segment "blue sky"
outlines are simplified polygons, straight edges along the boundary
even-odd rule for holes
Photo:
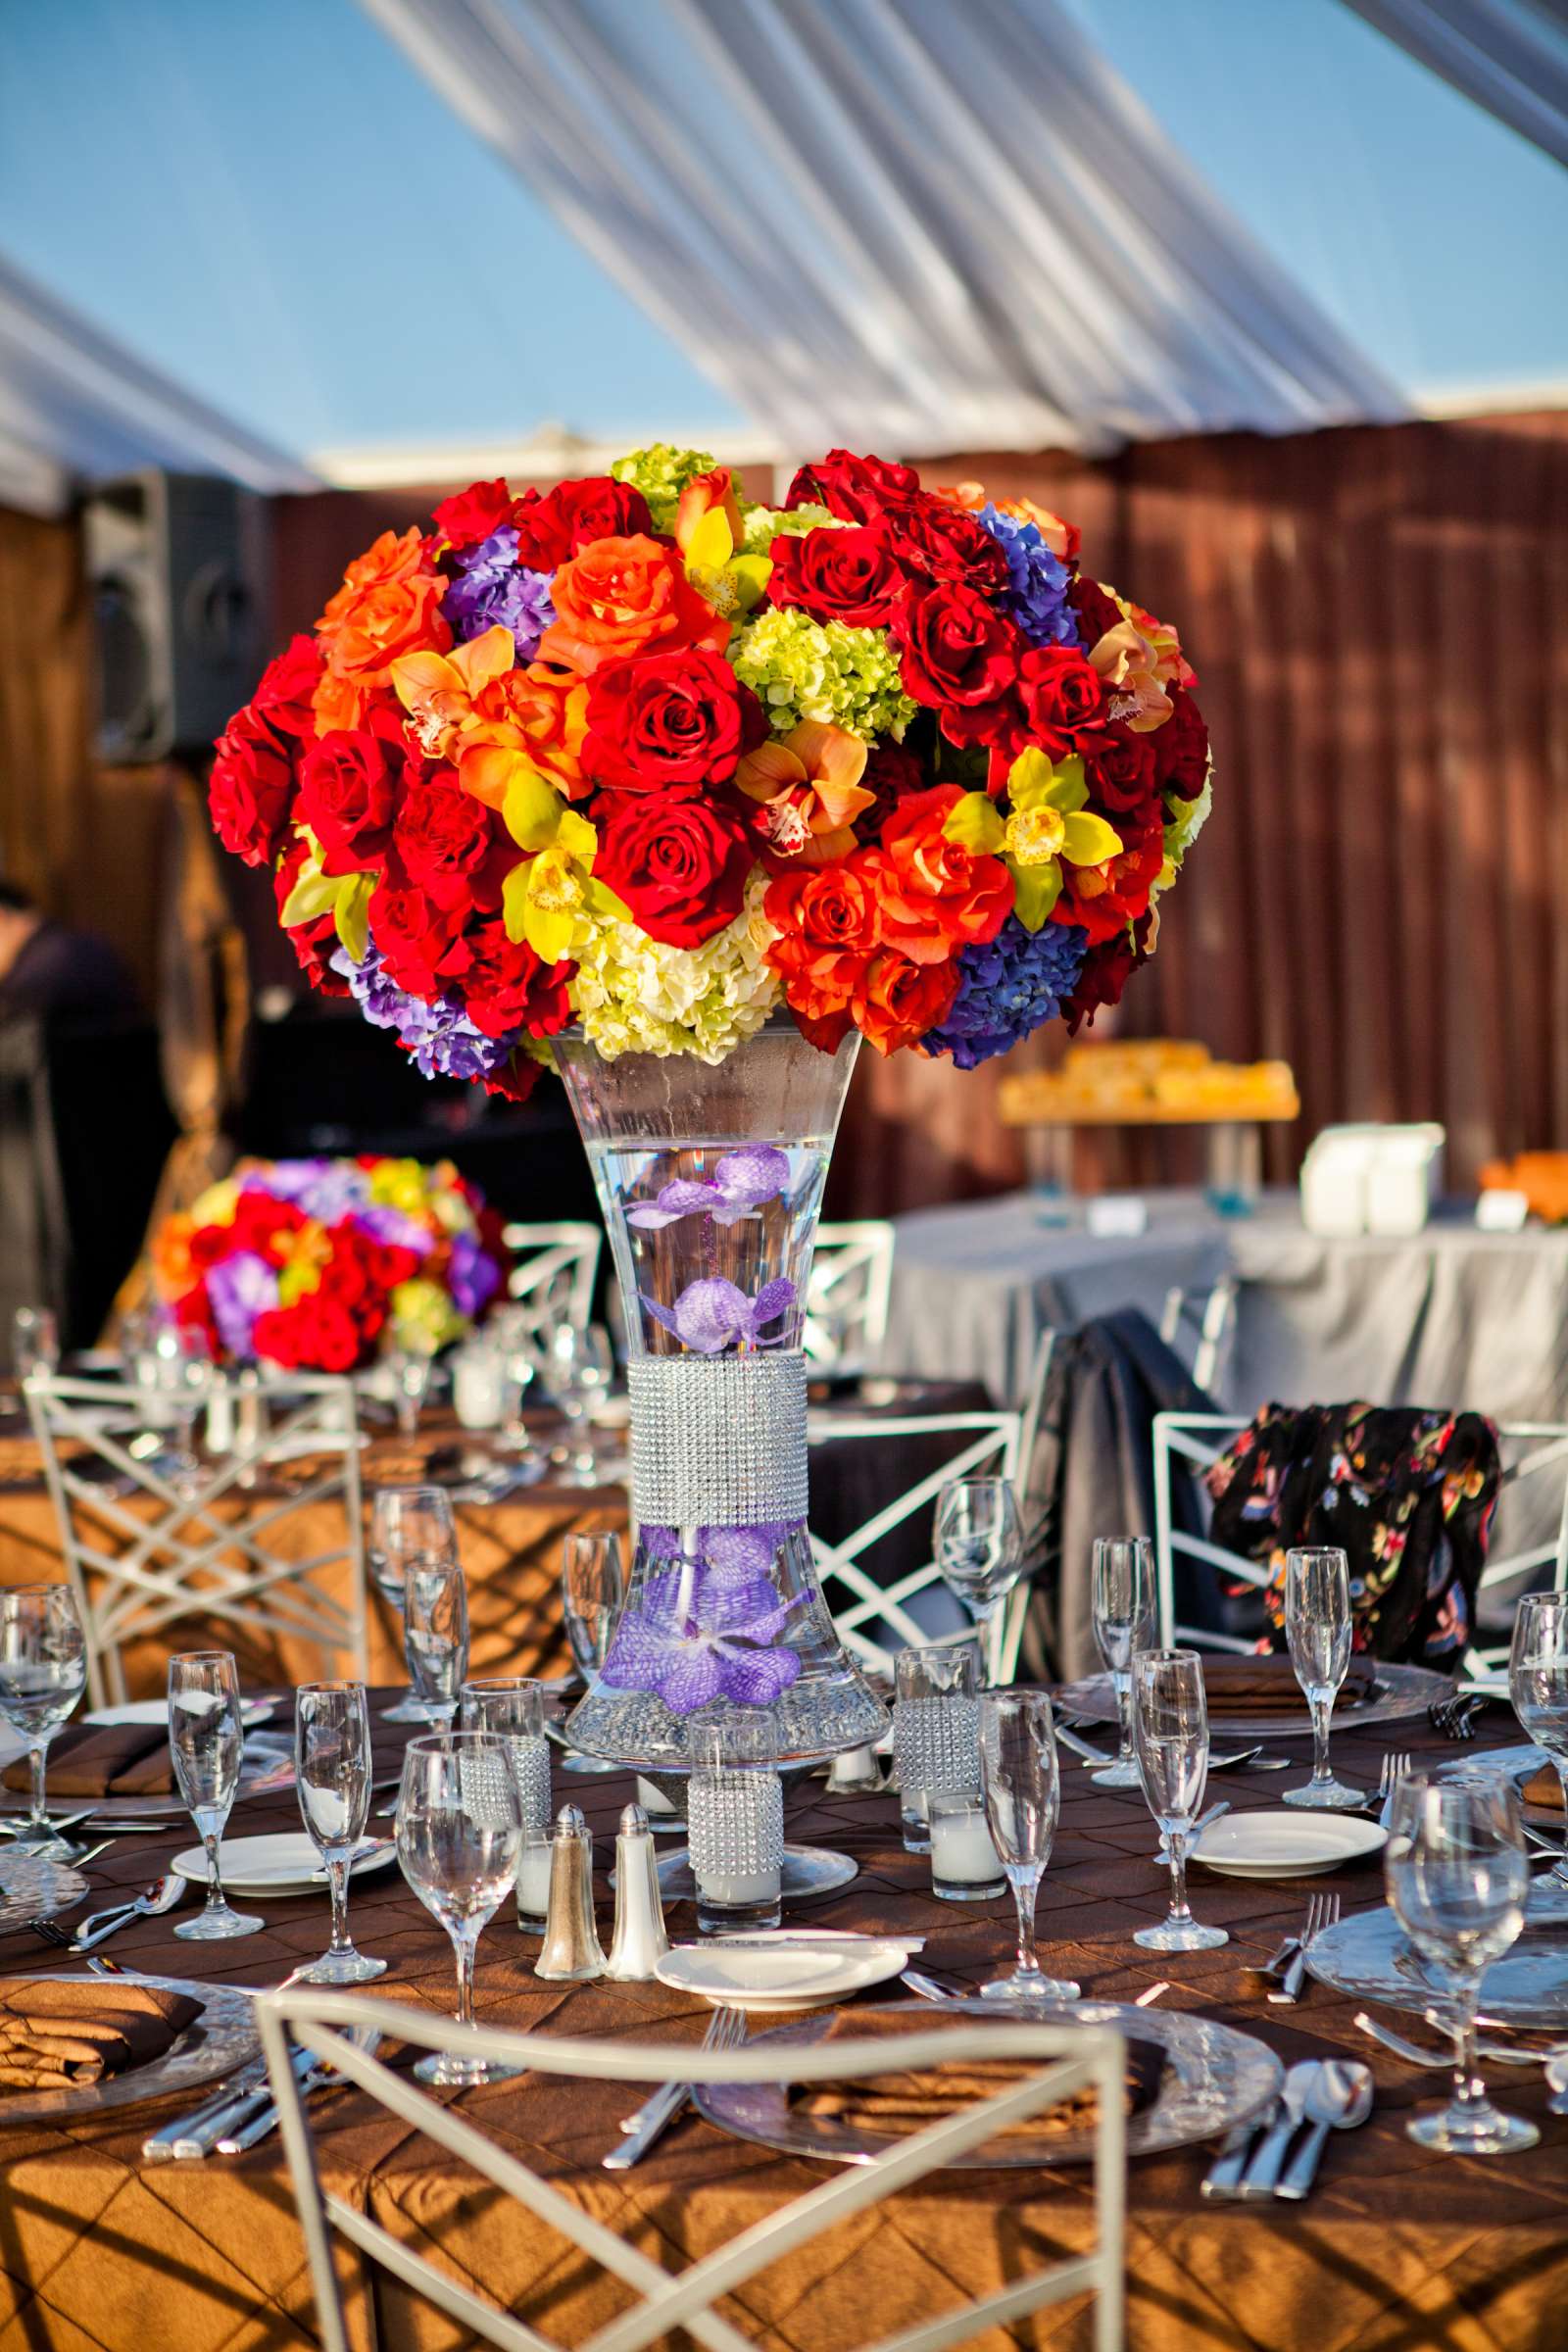
[[[551,419],[597,438],[704,435],[747,420],[579,250],[507,169],[473,138],[350,0],[0,0],[0,250],[102,327],[242,421],[288,448],[515,439]],[[1257,237],[1397,381],[1424,389],[1568,381],[1568,306],[1560,296],[1568,228],[1568,176],[1328,0],[1066,0],[1174,138]]]

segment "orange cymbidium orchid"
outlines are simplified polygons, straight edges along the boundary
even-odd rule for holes
[[[861,785],[868,751],[861,739],[822,721],[803,720],[783,739],[770,740],[741,759],[734,780],[741,791],[762,807],[760,828],[775,855],[819,865],[848,855],[855,847],[854,819],[874,803],[875,795]]]
[[[571,800],[585,791],[577,756],[586,727],[586,689],[581,682],[537,662],[524,670],[514,667],[514,647],[511,632],[498,624],[446,656],[418,651],[393,663],[393,681],[410,717],[410,729],[427,756],[452,762],[464,789],[492,808],[502,808],[510,786],[519,774],[545,773]]]
[[[1031,522],[1037,527],[1047,548],[1061,562],[1070,564],[1077,558],[1080,542],[1078,528],[1026,497],[1012,499],[989,498],[983,484],[971,480],[936,488],[932,495],[967,513],[976,513],[989,503],[1000,513],[1020,521]]]
[[[1087,657],[1112,693],[1108,716],[1124,720],[1134,732],[1151,732],[1164,723],[1172,708],[1167,688],[1196,686],[1196,675],[1183,655],[1175,629],[1140,608],[1113,597],[1124,616],[1121,622],[1104,633]]]
[[[478,724],[474,706],[486,686],[514,667],[516,647],[510,631],[499,624],[454,649],[449,655],[421,649],[403,656],[391,662],[391,681],[410,717],[410,730],[428,758],[456,762],[463,744]]]

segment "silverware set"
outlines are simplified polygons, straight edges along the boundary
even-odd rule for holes
[[[139,1918],[159,1917],[175,1907],[187,1889],[187,1882],[176,1873],[162,1876],[147,1891],[92,1914],[77,1923],[74,1930],[65,1929],[53,1918],[33,1918],[25,1924],[44,1942],[77,1956],[85,1954]]]
[[[151,2163],[199,2160],[214,2153],[238,2154],[261,2142],[278,2126],[279,2110],[271,2095],[265,2059],[254,2059],[190,2111],[142,2142],[142,2156]],[[331,2067],[302,2048],[291,2055],[291,2068],[302,2094],[337,2086],[343,2080]],[[382,2036],[371,2029],[355,2028],[350,2037],[366,2054],[373,2054]]]
[[[1420,2043],[1403,2036],[1363,2011],[1353,2021],[1360,2032],[1408,2064],[1437,2071],[1451,2071],[1454,2063],[1453,2044],[1441,2045]],[[1483,2038],[1477,2042],[1477,2058],[1517,2067],[1547,2066],[1568,2057],[1568,2039],[1532,2047]],[[1428,2012],[1429,2022],[1441,2027],[1441,2020]]]
[[[1353,2060],[1301,2061],[1290,2069],[1283,2090],[1267,2115],[1230,2132],[1201,2185],[1201,2196],[1211,2201],[1302,2200],[1311,2192],[1329,2132],[1358,2128],[1372,2112],[1373,2081],[1369,2068]],[[1303,2124],[1308,2128],[1293,2156],[1291,2147]]]
[[[1114,1761],[1112,1754],[1082,1736],[1081,1726],[1092,1719],[1071,1714],[1056,1716],[1054,1721],[1054,1738],[1086,1766],[1103,1767]],[[1240,1750],[1221,1753],[1209,1752],[1208,1772],[1224,1771],[1250,1765],[1256,1771],[1288,1770],[1290,1758],[1265,1756],[1261,1743]]]
[[[622,2140],[601,2159],[604,2170],[626,2171],[638,2164],[692,2097],[692,2084],[677,2082],[660,2085],[648,2100],[621,2123]],[[732,2007],[717,2007],[702,2042],[704,2051],[720,2052],[741,2048],[748,2036],[744,2012]]]
[[[1489,1703],[1489,1694],[1480,1692],[1460,1692],[1432,1702],[1427,1709],[1429,1724],[1444,1738],[1456,1742],[1465,1742],[1475,1740],[1477,1720]]]
[[[1260,1964],[1248,1964],[1245,1973],[1270,1981],[1269,2001],[1292,2004],[1299,2000],[1305,1984],[1306,1959],[1311,1943],[1324,1930],[1337,1924],[1341,1914],[1341,1896],[1336,1892],[1315,1894],[1309,1897],[1301,1930],[1296,1935],[1286,1936],[1270,1959]]]

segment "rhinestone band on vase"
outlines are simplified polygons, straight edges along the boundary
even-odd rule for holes
[[[804,1520],[808,1509],[806,1361],[803,1354],[756,1352],[726,1357],[644,1356],[627,1365],[631,1411],[631,1500],[634,1517],[643,1526],[743,1526]]]

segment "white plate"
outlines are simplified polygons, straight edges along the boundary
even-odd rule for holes
[[[1387,1833],[1372,1819],[1328,1812],[1293,1811],[1269,1809],[1224,1816],[1206,1828],[1194,1850],[1194,1858],[1219,1874],[1244,1878],[1288,1879],[1330,1872],[1381,1849],[1387,1842]]]
[[[660,1961],[656,1973],[660,1982],[674,1989],[700,1995],[714,2003],[756,2011],[778,2012],[838,2001],[851,1993],[898,1975],[909,1960],[905,1944],[869,1937],[862,1949],[826,1951],[812,1948],[812,1936],[780,1934],[768,1950],[728,1948],[721,1937],[701,1947],[675,1947]]]
[[[168,1699],[164,1697],[113,1706],[88,1712],[81,1719],[83,1723],[98,1727],[134,1726],[167,1728],[169,1714]],[[277,1702],[242,1700],[242,1714],[247,1730],[262,1729],[276,1711]]]
[[[220,1867],[225,1893],[260,1897],[316,1894],[326,1887],[325,1872],[314,1842],[302,1832],[220,1840]],[[207,1866],[203,1849],[196,1845],[175,1855],[169,1867],[202,1888],[207,1885]],[[354,1874],[378,1870],[396,1862],[395,1847],[389,1844],[377,1852],[369,1853],[353,1865]]]

